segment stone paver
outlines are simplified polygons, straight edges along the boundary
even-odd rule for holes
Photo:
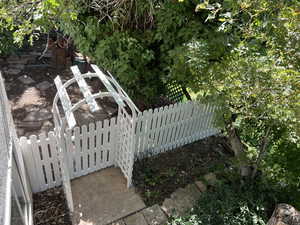
[[[161,208],[169,217],[173,215],[175,216],[179,214],[176,211],[177,206],[173,199],[169,198],[166,198],[163,203],[161,207]]]
[[[209,173],[205,175],[204,178],[208,185],[215,186],[217,182],[217,179],[215,174],[213,173]]]
[[[118,220],[120,221],[114,222],[111,224],[109,225],[126,225],[124,221],[122,220]]]
[[[124,219],[125,224],[128,225],[148,225],[145,219],[143,214],[141,213],[138,213],[134,214],[125,218]]]
[[[42,124],[42,122],[36,121],[20,122],[16,121],[18,122],[15,122],[17,127],[25,129],[28,131],[31,131],[36,130],[41,128]]]
[[[33,111],[28,113],[26,117],[25,117],[23,121],[27,122],[30,121],[42,121],[51,119],[53,116],[51,112],[46,109],[42,109],[38,111]]]
[[[173,215],[174,216],[181,216],[185,214],[185,212],[193,207],[195,203],[199,198],[201,193],[194,184],[189,184],[184,188],[180,188],[171,194],[171,198],[167,199],[163,202],[162,208],[167,215],[169,216]]]
[[[195,184],[201,192],[206,192],[207,188],[207,186],[201,181],[196,181]]]
[[[144,216],[146,220],[149,225],[165,225],[167,221],[167,217],[166,216],[163,212],[161,208],[157,204],[143,210],[142,213]]]
[[[52,84],[51,83],[47,81],[45,81],[38,83],[36,86],[37,88],[43,91],[46,90],[52,86]]]
[[[38,111],[35,111],[29,112],[24,120],[25,121],[42,121],[52,119],[53,115],[52,112],[46,109],[42,109]]]
[[[18,79],[24,84],[31,84],[35,82],[32,78],[26,75],[22,75],[24,76],[20,76]]]

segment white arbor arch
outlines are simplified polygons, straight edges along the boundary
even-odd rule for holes
[[[127,94],[110,73],[106,74],[95,65],[91,65],[94,71],[82,74],[77,66],[73,66],[71,67],[74,77],[63,84],[59,76],[54,79],[58,91],[54,99],[52,109],[55,126],[55,131],[58,143],[59,143],[59,152],[61,164],[63,185],[70,211],[74,211],[71,186],[71,180],[69,168],[70,162],[68,162],[69,158],[67,152],[67,148],[65,136],[65,132],[72,130],[77,124],[74,113],[77,110],[84,104],[88,104],[90,111],[95,112],[100,109],[95,99],[106,97],[112,97],[118,105],[117,126],[119,127],[113,135],[117,135],[113,156],[114,165],[120,167],[124,175],[127,179],[127,187],[131,186],[134,157],[135,142],[134,135],[135,123],[139,110]],[[108,91],[104,92],[99,91],[98,93],[92,94],[85,79],[94,78],[94,77],[99,78]],[[76,103],[72,104],[66,89],[74,83],[77,83],[84,97]],[[58,105],[59,99],[63,109],[63,115],[60,113]]]

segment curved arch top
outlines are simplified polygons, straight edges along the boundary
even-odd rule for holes
[[[57,105],[59,99],[62,104],[66,121],[70,130],[76,126],[76,121],[73,112],[80,108],[84,104],[88,104],[92,113],[100,109],[96,101],[97,98],[110,97],[114,98],[119,107],[123,108],[128,106],[132,113],[132,117],[135,118],[140,111],[124,90],[122,88],[116,80],[110,73],[106,74],[96,65],[91,65],[95,73],[89,72],[82,75],[78,67],[79,66],[72,66],[71,69],[74,75],[74,77],[67,81],[63,84],[59,76],[55,77],[55,82],[57,89],[57,93],[54,98],[52,111],[54,115],[55,127],[60,126],[60,130],[61,129],[66,127],[62,127],[63,123],[63,119],[60,114]],[[66,90],[72,83],[77,83],[84,97],[84,98],[74,104],[72,104]],[[106,88],[107,92],[99,92],[95,94],[91,93],[87,84],[85,80],[87,78],[96,78],[100,79],[103,84]]]

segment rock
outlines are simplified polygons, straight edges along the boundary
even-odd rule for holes
[[[110,225],[128,225],[126,224],[125,224],[123,220],[118,220],[120,221],[114,222]]]
[[[161,208],[169,217],[174,216],[178,216],[178,213],[176,211],[177,206],[173,199],[169,198],[166,198],[163,203],[161,207]]]
[[[185,187],[186,188],[181,188],[177,189],[174,193],[171,194],[171,198],[175,203],[177,215],[183,216],[187,211],[191,209],[199,198],[201,193],[194,184],[190,184]]]
[[[23,70],[25,66],[24,64],[12,64],[8,66],[13,69]]]
[[[10,68],[5,72],[8,74],[12,75],[16,75],[20,73],[22,71],[20,69],[14,68]]]
[[[16,129],[18,137],[24,136],[25,132],[25,130],[21,128],[17,128],[19,129]]]
[[[142,213],[137,213],[135,214],[134,214],[130,216],[125,218],[124,221],[126,225],[147,225],[147,223]]]
[[[31,84],[35,82],[32,78],[26,75],[22,75],[24,76],[20,76],[18,79],[24,84]]]
[[[209,173],[205,175],[204,178],[208,185],[213,186],[215,186],[217,183],[217,179],[215,174],[213,173]]]
[[[201,192],[205,192],[207,190],[207,186],[201,181],[196,181],[195,184]]]
[[[47,81],[45,81],[38,83],[36,86],[37,88],[43,91],[44,91],[51,87],[53,84],[52,84]]]
[[[46,109],[42,109],[39,111],[33,111],[28,113],[26,117],[25,117],[23,121],[27,122],[32,121],[42,121],[52,119],[53,116],[51,112],[50,112]]]
[[[37,130],[41,128],[42,124],[41,122],[35,121],[31,121],[29,122],[20,122],[16,123],[17,127],[20,128],[24,128],[28,131],[29,130]]]
[[[300,223],[300,212],[290,205],[286,204],[278,204],[275,209],[272,215],[272,216],[268,222],[267,225],[299,225]]]
[[[45,132],[46,135],[49,131],[54,130],[54,124],[51,122],[47,120],[48,121],[43,122],[43,124],[41,128],[41,131]]]
[[[6,92],[9,92],[11,90],[11,86],[10,85],[6,85],[5,88]]]
[[[190,195],[190,198],[194,200],[198,200],[200,196],[201,193],[194,184],[188,184],[184,189],[186,192],[189,197]]]
[[[171,198],[169,198],[165,199],[161,208],[168,216],[184,216],[186,212],[192,208],[197,200],[198,200],[201,194],[201,193],[198,189],[194,184],[190,184],[183,188],[179,188],[174,192],[171,194]]]
[[[159,206],[157,204],[143,210],[142,213],[144,216],[146,220],[149,225],[165,225],[167,221],[167,218]]]
[[[17,64],[21,64],[25,65],[27,63],[28,59],[27,57],[23,57],[22,55],[22,57],[16,56],[10,56],[7,60],[8,64],[12,65]]]

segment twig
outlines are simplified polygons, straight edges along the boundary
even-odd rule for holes
[[[270,127],[268,127],[265,135],[262,141],[259,154],[255,163],[251,178],[253,179],[255,176],[257,172],[258,168],[259,165],[266,151],[268,143],[269,143],[269,138],[268,138],[270,131]]]
[[[49,46],[49,42],[50,36],[48,31],[47,38],[47,43],[45,48],[42,54],[39,58],[39,60],[43,58],[48,50]]]

